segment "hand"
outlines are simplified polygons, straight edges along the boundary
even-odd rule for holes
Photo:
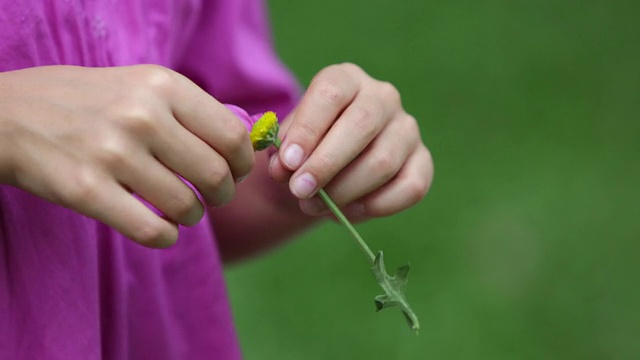
[[[178,224],[193,225],[201,219],[205,210],[196,195],[177,175],[187,180],[196,187],[208,204],[220,207],[234,197],[235,181],[248,174],[254,163],[254,156],[248,134],[243,124],[227,109],[186,78],[168,69],[152,65],[114,68],[87,68],[60,66],[35,68],[0,74],[0,142],[7,151],[0,159],[0,181],[12,185],[106,223],[133,240],[150,247],[165,247],[175,243],[178,233]],[[165,215],[156,215],[131,193],[137,194]]]
[[[309,215],[327,214],[326,207],[315,194],[322,186],[337,204],[344,208],[347,215],[356,220],[393,214],[412,206],[424,197],[431,183],[433,172],[433,165],[430,153],[422,142],[416,120],[403,110],[399,93],[391,84],[373,79],[353,63],[329,66],[315,76],[299,105],[283,123],[280,135],[283,139],[281,149],[270,161],[270,173],[276,181],[289,181],[290,191],[299,198],[302,211]]]

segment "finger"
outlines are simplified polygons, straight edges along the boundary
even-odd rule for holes
[[[287,128],[280,153],[281,163],[290,170],[295,171],[311,153],[340,114],[352,101],[359,92],[361,81],[350,67],[342,66],[331,66],[320,72],[313,80],[296,110],[295,117]]]
[[[185,77],[177,73],[161,67],[149,67],[149,76],[155,78],[149,82],[155,84],[159,91],[164,94],[175,117],[185,128],[198,137],[219,153],[227,162],[234,179],[240,179],[248,174],[254,163],[254,155],[249,135],[243,123],[227,108]]]
[[[403,114],[389,123],[380,134],[361,155],[350,164],[324,188],[338,206],[347,204],[366,195],[385,184],[398,173],[410,154],[415,150],[420,141],[417,124],[414,118],[407,114]],[[317,197],[300,201],[302,210],[309,215],[318,215],[327,209],[324,203]]]
[[[310,198],[317,190],[325,185],[337,174],[363,151],[378,134],[390,119],[384,108],[378,104],[375,97],[360,95],[349,106],[338,119],[319,145],[314,150],[309,157],[293,176],[290,182],[290,187],[293,194],[300,198]]]
[[[95,172],[85,171],[78,171],[71,177],[76,181],[68,182],[69,177],[54,179],[64,182],[54,185],[61,190],[58,198],[58,202],[83,214],[102,222],[118,231],[126,237],[147,247],[158,248],[167,248],[176,242],[178,235],[178,226],[156,214],[126,190],[119,184]]]
[[[288,131],[288,130],[293,122],[293,119],[295,119],[297,111],[299,105],[293,109],[284,119],[280,119],[278,136],[282,142],[284,138],[285,138]]]
[[[269,149],[269,172],[273,180],[277,182],[288,182],[293,172],[283,165],[279,155],[279,149],[272,148]],[[290,114],[283,120],[281,121],[278,136],[281,140],[286,137],[286,134],[290,126],[293,121],[292,120],[295,116],[297,108],[294,108]]]
[[[277,153],[272,155],[269,159],[269,170],[271,177],[274,181],[284,183],[288,182],[293,172],[287,169],[282,163]]]
[[[138,152],[128,158],[128,164],[117,171],[116,176],[121,183],[151,204],[174,222],[188,226],[197,224],[204,214],[204,208],[194,192],[170,170],[148,153]]]
[[[144,246],[154,248],[165,248],[174,244],[178,237],[178,226],[156,214],[123,188],[114,183],[102,188],[103,195],[98,197],[85,208],[79,209],[89,216],[105,223],[115,229],[126,237]]]
[[[157,215],[115,181],[110,173],[86,162],[87,154],[79,152],[70,152],[54,142],[41,142],[42,147],[35,147],[26,141],[24,156],[26,166],[20,168],[18,186],[47,200],[66,207],[111,226],[125,236],[145,246],[160,248],[171,246],[177,240],[178,234],[177,225]]]
[[[186,130],[182,128],[169,116],[156,115],[153,136],[142,137],[143,141],[132,139],[126,133],[103,130],[99,131],[86,151],[87,156],[117,181],[142,197],[175,222],[186,225],[192,225],[198,222],[203,215],[204,210],[195,193],[170,170],[158,161],[151,152],[153,148],[164,147],[176,147],[175,142],[167,138],[176,133],[189,134]],[[190,154],[180,147],[172,152],[178,156],[187,158]],[[180,131],[170,131],[172,123]],[[133,128],[140,130],[139,124]],[[193,163],[188,160],[183,163]],[[214,150],[208,150],[215,154]]]
[[[425,196],[431,185],[433,177],[433,161],[430,153],[425,146],[419,146],[417,150],[410,156],[396,177],[379,189],[359,200],[356,202],[362,204],[360,208],[367,216],[374,217],[378,217],[391,215],[413,206],[417,203]]]
[[[167,167],[187,180],[198,189],[207,204],[218,207],[226,204],[231,201],[235,193],[235,186],[233,176],[228,164],[224,158],[203,141],[185,129],[175,122],[167,122],[168,130],[161,135],[154,138],[150,145],[153,155]]]

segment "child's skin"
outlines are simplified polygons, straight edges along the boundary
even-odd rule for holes
[[[416,121],[404,111],[397,90],[390,84],[374,80],[354,64],[328,66],[317,74],[297,107],[283,122],[280,136],[283,140],[281,152],[269,158],[268,152],[254,153],[245,127],[228,109],[186,78],[168,69],[153,65],[110,68],[88,68],[61,66],[33,68],[0,74],[0,183],[12,185],[106,223],[134,241],[149,247],[168,247],[178,239],[178,225],[194,225],[205,215],[204,208],[192,190],[176,177],[176,173],[196,186],[209,206],[216,207],[209,211],[225,259],[236,259],[263,249],[313,224],[325,212],[315,193],[323,186],[352,219],[359,220],[397,213],[417,203],[427,193],[433,174],[431,155],[421,141]],[[137,193],[165,214],[164,218],[153,213],[129,192]],[[290,187],[280,186],[268,177],[280,182],[288,182]],[[250,174],[240,186],[235,183]]]

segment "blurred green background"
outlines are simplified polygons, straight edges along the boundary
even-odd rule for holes
[[[405,108],[420,120],[422,134],[436,161],[436,177],[430,193],[419,206],[398,215],[361,224],[358,228],[374,249],[384,249],[389,270],[409,260],[412,265],[407,294],[422,322],[419,337],[410,332],[396,309],[374,314],[373,298],[379,291],[364,258],[343,228],[329,223],[270,255],[230,268],[226,274],[245,357],[249,359],[640,359],[640,290],[638,286],[640,245],[640,26],[638,1],[518,1],[330,0],[309,2],[270,0],[277,50],[304,85],[325,65],[346,61],[356,62],[375,77],[393,82],[402,91]]]

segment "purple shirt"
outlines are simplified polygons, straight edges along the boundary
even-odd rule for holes
[[[0,186],[0,359],[240,359],[240,353],[225,289],[222,267],[213,230],[206,216],[196,227],[181,228],[179,242],[168,250],[154,250],[141,247],[101,223],[8,186]],[[55,64],[66,64],[101,67],[146,63],[161,64],[185,74],[222,102],[236,104],[251,113],[274,110],[284,115],[291,109],[298,94],[296,83],[274,54],[269,36],[265,7],[262,0],[3,0],[0,9],[0,71]]]

